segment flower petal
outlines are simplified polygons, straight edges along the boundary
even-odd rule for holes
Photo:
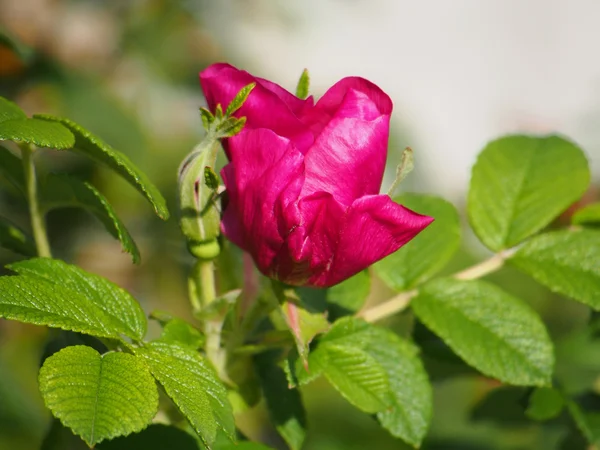
[[[224,212],[222,223],[222,232],[237,245],[252,254],[260,270],[268,275],[272,267],[272,263],[290,230],[286,228],[284,211],[297,199],[303,182],[303,156],[288,139],[279,136],[267,129],[245,130],[230,140],[231,161],[222,171],[229,200]]]
[[[247,117],[245,129],[266,128],[273,130],[279,135],[292,139],[299,148],[307,148],[313,143],[313,137],[306,127],[295,115],[301,111],[312,106],[313,102],[312,98],[305,100],[299,99],[281,87],[269,81],[253,76],[249,73],[238,69],[228,64],[221,63],[210,66],[200,73],[200,81],[208,106],[212,112],[218,103],[225,109],[241,89],[252,82],[257,84],[244,104],[234,115],[238,117]],[[225,148],[228,152],[228,142]]]
[[[350,206],[354,200],[363,196],[378,194],[380,189],[386,162],[389,131],[389,115],[382,115],[370,120],[348,117],[348,110],[358,108],[357,104],[370,102],[361,92],[349,91],[336,115],[328,123],[305,156],[306,172],[306,182],[301,196],[308,196],[315,192],[323,191],[332,193],[337,200],[346,206]]]
[[[413,238],[433,221],[433,218],[416,213],[394,202],[386,195],[376,195],[363,197],[355,201],[349,209],[345,217],[334,259],[328,271],[321,274],[316,274],[309,280],[309,284],[320,287],[332,286],[348,278],[388,255],[396,251]]]

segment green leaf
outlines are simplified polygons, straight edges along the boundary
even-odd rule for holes
[[[530,397],[528,407],[526,411],[527,416],[534,420],[545,421],[558,416],[563,409],[565,403],[562,393],[553,388],[537,388]]]
[[[155,382],[142,361],[130,354],[112,352],[102,355],[92,348],[85,346],[71,346],[63,349],[46,360],[39,373],[40,390],[46,405],[63,424],[71,429],[91,446],[104,440],[140,431],[150,423],[158,408],[158,394]]]
[[[277,365],[278,350],[259,354],[255,359],[256,365],[265,399],[271,420],[280,434],[292,450],[300,450],[306,435],[306,415],[299,390],[288,388],[286,376],[282,368]]]
[[[296,96],[301,99],[306,99],[309,94],[310,82],[310,78],[309,74],[308,69],[304,69],[299,79],[296,90]]]
[[[445,200],[438,197],[418,194],[403,194],[393,200],[421,214],[429,215],[436,220],[416,237],[399,250],[380,261],[373,266],[375,272],[388,286],[397,291],[407,290],[421,283],[430,278],[447,264],[459,247],[461,238],[459,219],[458,214],[454,206]]]
[[[558,136],[534,137],[517,135],[500,138],[488,144],[479,156],[473,170],[468,199],[468,215],[474,231],[485,245],[492,250],[497,251],[514,246],[546,226],[563,211],[582,196],[589,184],[590,176],[587,160],[581,149],[571,142]]]
[[[335,317],[352,314],[358,311],[364,304],[370,292],[371,284],[370,276],[368,271],[362,271],[352,277],[326,290],[326,299],[329,306],[330,313]]]
[[[600,226],[600,202],[587,205],[584,207],[576,211],[572,218],[572,223],[579,225],[591,225]]]
[[[413,311],[424,324],[445,341],[448,346],[466,362],[484,374],[509,384],[520,385],[546,386],[550,384],[554,363],[553,347],[547,332],[540,318],[529,306],[493,285],[482,281],[462,281],[451,279],[440,279],[427,284],[421,290],[418,296],[411,301]]]
[[[35,244],[25,233],[2,217],[0,217],[0,246],[25,256],[36,256],[36,251]]]
[[[419,446],[425,436],[431,419],[432,407],[432,389],[421,361],[418,356],[418,349],[412,344],[402,339],[390,330],[372,325],[358,319],[348,317],[336,321],[332,328],[321,340],[315,353],[328,345],[340,346],[364,351],[381,366],[389,382],[389,391],[385,397],[386,408],[377,413],[377,417],[383,427],[393,435],[402,439],[413,446]],[[326,365],[324,372],[328,370]]]
[[[139,433],[130,435],[125,437],[120,437],[110,441],[106,441],[96,447],[99,450],[164,450],[168,449],[181,450],[199,450],[198,444],[194,437],[183,430],[174,426],[170,426],[162,424],[154,424]]]
[[[13,36],[7,34],[5,30],[0,29],[0,47],[4,46],[8,48],[16,54],[23,62],[28,63],[33,59],[35,51],[32,48],[27,46]]]
[[[199,330],[184,320],[177,318],[173,318],[165,323],[159,340],[166,343],[172,344],[176,344],[188,347],[195,350],[199,348],[205,341],[204,337]]]
[[[330,325],[326,318],[325,313],[316,312],[312,312],[305,308],[291,301],[285,301],[280,306],[280,310],[291,333],[295,340],[297,351],[303,361],[307,361],[310,343],[316,335],[328,329]]]
[[[75,139],[72,133],[66,128],[60,124],[34,118],[32,119],[26,118],[24,119],[13,119],[0,122],[0,140],[8,140],[33,144],[39,147],[45,147],[59,149],[67,149],[73,147]]]
[[[225,113],[225,117],[229,117],[241,108],[256,85],[257,84],[253,82],[243,87],[238,93],[237,93],[235,97],[228,106]]]
[[[108,338],[121,339],[123,335],[135,340],[141,340],[146,332],[146,321],[144,313],[137,302],[125,291],[102,277],[88,273],[77,267],[49,258],[36,258],[12,264],[7,267],[19,275],[0,277],[0,317],[34,324],[60,328]]]
[[[232,443],[225,445],[220,445],[214,448],[216,450],[275,450],[271,447],[269,447],[259,443],[247,441],[243,441],[236,443]]]
[[[169,214],[165,200],[160,192],[150,181],[147,176],[134,165],[127,156],[111,147],[96,136],[76,123],[68,119],[47,115],[35,115],[34,118],[51,123],[57,123],[63,125],[75,135],[75,143],[68,148],[74,147],[73,150],[87,156],[96,161],[105,164],[126,180],[142,194],[150,202],[158,216],[164,220],[168,220]]]
[[[600,413],[596,412],[584,411],[574,400],[566,400],[566,407],[580,432],[590,444],[596,444],[600,443]]]
[[[0,176],[5,179],[18,191],[26,198],[26,191],[23,167],[20,159],[7,149],[1,146],[0,147]]]
[[[19,106],[5,98],[0,96],[0,123],[10,120],[21,119],[27,119],[27,115],[23,112]]]
[[[210,447],[217,437],[217,433],[222,429],[232,440],[235,435],[235,425],[231,406],[228,400],[227,391],[213,370],[197,351],[186,347],[160,342],[153,342],[144,347],[135,349],[135,353],[144,358],[154,376],[164,388],[167,393],[190,423],[206,445]]]
[[[42,199],[42,207],[47,211],[58,208],[71,207],[83,208],[95,216],[104,226],[109,233],[121,242],[124,251],[130,254],[134,263],[140,263],[140,256],[138,248],[125,226],[118,217],[107,199],[93,186],[87,182],[76,179],[64,174],[59,175],[51,174],[45,180],[40,190]]]
[[[577,231],[558,231],[543,234],[532,239],[516,252],[509,262],[555,292],[571,297],[590,306],[596,310],[600,310],[600,232],[593,230],[579,230]]]

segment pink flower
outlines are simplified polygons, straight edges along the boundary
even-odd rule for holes
[[[215,64],[200,73],[200,81],[210,109],[214,110],[217,104],[228,105],[241,88],[253,82],[258,83],[236,116],[248,118],[244,130],[224,143],[230,161],[222,172],[229,199],[221,224],[223,233],[238,246],[250,253],[262,273],[287,284],[326,287],[337,284],[399,249],[432,222],[432,218],[418,214],[394,202],[386,195],[379,195],[386,159],[392,101],[382,90],[367,80],[355,77],[344,78],[329,89],[315,105],[312,96],[303,101],[278,85],[225,64]]]

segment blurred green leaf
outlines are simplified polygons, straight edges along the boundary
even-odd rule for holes
[[[531,422],[526,418],[525,411],[528,388],[521,387],[503,386],[488,391],[485,396],[476,404],[471,412],[470,417],[473,422],[490,422],[496,426],[516,428],[530,426]]]
[[[190,348],[162,342],[154,342],[142,347],[135,349],[135,353],[145,360],[154,376],[190,423],[206,445],[210,447],[215,440],[219,431],[224,431],[231,440],[235,438],[235,424],[231,406],[228,399],[227,390],[218,378],[214,371],[198,352]]]
[[[482,281],[462,281],[451,279],[438,279],[425,285],[411,303],[414,312],[424,324],[443,339],[461,358],[484,374],[509,384],[520,385],[546,386],[550,384],[554,363],[553,347],[544,325],[539,317],[529,306],[493,285]]]
[[[1,146],[0,147],[0,176],[6,180],[18,191],[26,198],[26,191],[24,175],[24,170],[20,159],[7,149]]]
[[[600,225],[600,203],[593,203],[586,206],[576,211],[571,220],[573,224],[582,225]]]
[[[155,382],[142,361],[130,354],[112,352],[102,355],[92,348],[85,346],[70,346],[47,358],[39,373],[40,390],[47,406],[62,422],[91,446],[104,440],[140,431],[150,423],[158,408],[158,394]]]
[[[330,313],[333,318],[337,318],[341,316],[355,313],[363,306],[370,292],[371,284],[371,280],[368,271],[362,271],[352,277],[326,290],[326,299]]]
[[[568,400],[566,403],[566,407],[578,429],[589,444],[596,444],[600,443],[600,413],[593,411],[586,411],[582,408],[574,400]]]
[[[36,250],[34,242],[21,230],[4,218],[0,217],[0,246],[25,256],[36,256]]]
[[[121,242],[123,250],[131,255],[135,264],[140,263],[140,256],[138,248],[125,226],[121,221],[107,199],[90,183],[73,178],[65,174],[50,174],[44,181],[40,189],[42,200],[42,208],[46,211],[59,208],[72,207],[83,208],[95,216],[112,236]]]
[[[34,53],[33,49],[27,46],[13,36],[6,33],[6,31],[0,28],[0,46],[4,46],[7,47],[17,54],[20,59],[26,63],[28,63],[33,57]]]
[[[162,332],[159,341],[171,344],[176,344],[188,347],[195,350],[199,348],[204,342],[204,337],[197,328],[182,319],[174,318],[167,321],[163,326]]]
[[[227,445],[219,445],[215,447],[215,450],[275,450],[272,448],[259,443],[247,441],[242,441],[242,442],[226,444]]]
[[[24,119],[13,119],[0,122],[0,140],[8,140],[33,144],[39,147],[45,147],[59,149],[68,149],[74,147],[75,139],[72,133],[66,128],[60,124],[34,118],[32,119],[26,118]]]
[[[160,192],[150,181],[146,175],[142,172],[131,162],[127,156],[111,147],[96,136],[76,123],[68,119],[47,115],[35,115],[34,118],[44,121],[50,124],[58,124],[63,125],[75,135],[75,139],[74,144],[70,146],[75,151],[89,157],[98,162],[105,164],[126,180],[140,192],[152,205],[157,215],[164,220],[168,220],[169,214],[165,200]]]
[[[305,99],[309,96],[310,82],[310,77],[308,69],[304,69],[298,81],[296,89],[296,96],[301,99]]]
[[[284,371],[277,363],[278,351],[270,351],[259,355],[255,358],[256,366],[264,396],[271,420],[277,430],[292,450],[301,450],[306,434],[306,415],[299,390],[289,388]]]
[[[564,230],[544,234],[535,237],[523,245],[508,261],[553,291],[575,299],[590,306],[596,310],[600,310],[600,231],[586,230],[568,231]]]
[[[511,247],[545,227],[564,210],[581,197],[589,185],[590,175],[587,160],[581,149],[571,142],[558,136],[534,137],[516,135],[504,137],[489,143],[480,154],[473,168],[468,198],[468,213],[471,224],[476,234],[487,247],[495,251]]]
[[[565,406],[565,402],[562,393],[553,388],[536,388],[529,399],[529,404],[526,413],[529,418],[536,420],[543,421],[551,419],[559,415]]]
[[[454,206],[445,200],[438,197],[419,194],[403,194],[393,200],[421,214],[429,215],[436,220],[416,237],[399,250],[380,261],[373,266],[376,274],[391,288],[400,291],[408,289],[428,279],[444,267],[458,249],[461,237],[458,214]]]
[[[164,450],[168,449],[181,450],[199,450],[200,448],[194,437],[182,430],[174,426],[170,426],[161,424],[154,424],[140,432],[124,437],[120,437],[112,440],[103,442],[96,447],[99,450]]]
[[[0,96],[0,123],[11,120],[27,119],[27,115],[14,103],[5,98]],[[0,44],[2,41],[0,37]],[[2,36],[1,32],[0,36]]]
[[[413,446],[419,446],[425,436],[431,419],[432,405],[432,390],[426,373],[418,356],[418,349],[410,343],[402,339],[390,330],[372,325],[358,319],[348,317],[336,321],[328,333],[324,335],[314,353],[317,354],[325,348],[346,348],[363,351],[382,368],[389,385],[381,397],[386,407],[377,412],[377,417],[381,424],[385,428],[394,436],[402,439]],[[329,366],[323,363],[323,372],[327,375]],[[313,361],[309,357],[309,365]]]
[[[88,273],[77,267],[49,258],[36,258],[12,264],[7,267],[19,275],[0,277],[0,317],[24,322],[76,331],[101,337],[120,339],[124,335],[135,340],[141,340],[146,332],[146,319],[143,311],[137,302],[125,291],[102,277]]]

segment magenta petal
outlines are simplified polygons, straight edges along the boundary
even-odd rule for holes
[[[312,144],[313,136],[305,125],[296,117],[295,112],[311,107],[313,100],[303,100],[296,97],[275,84],[253,76],[228,64],[221,63],[212,65],[200,73],[200,81],[206,100],[211,111],[220,103],[224,110],[242,88],[253,82],[257,84],[242,107],[234,114],[238,117],[247,117],[245,129],[266,128],[271,129],[279,135],[294,140],[297,147],[306,148]],[[227,150],[230,145],[227,141]]]
[[[222,171],[229,198],[228,204],[224,212],[222,223],[223,233],[235,243],[252,254],[260,270],[266,274],[270,272],[273,260],[279,251],[288,232],[284,228],[282,237],[280,222],[283,210],[298,197],[301,188],[303,175],[303,157],[288,139],[283,138],[266,129],[245,131],[230,139],[230,149],[232,160]]]
[[[413,238],[433,221],[431,217],[420,215],[394,202],[387,195],[365,196],[355,201],[347,212],[344,225],[339,236],[339,242],[333,262],[328,272],[316,275],[309,281],[312,285],[322,287],[332,286],[348,278],[397,250]]]
[[[373,195],[379,193],[385,167],[387,151],[389,130],[389,116],[385,115],[371,121],[359,119],[340,117],[334,117],[324,129],[315,143],[305,155],[307,179],[301,196],[308,196],[315,192],[323,191],[332,193],[337,200],[346,206],[350,206],[354,200],[365,195]]]

